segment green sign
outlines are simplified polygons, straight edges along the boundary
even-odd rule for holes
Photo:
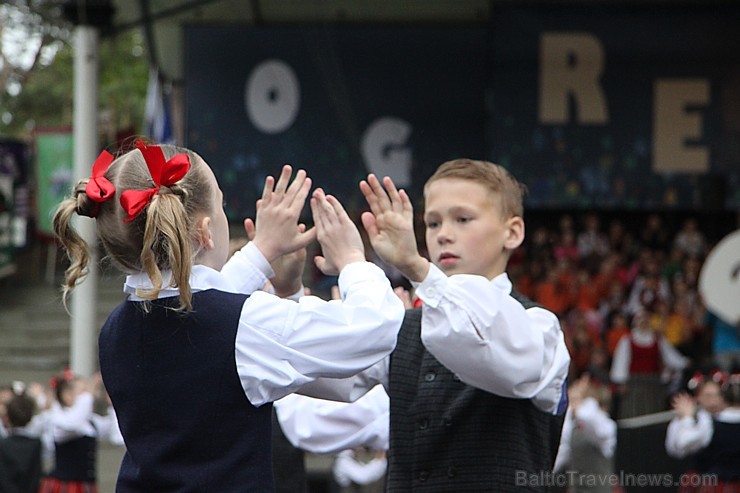
[[[52,217],[58,205],[70,192],[73,176],[73,134],[69,131],[39,133],[36,137],[36,173],[38,186],[37,203],[39,213],[38,218],[38,232],[53,235],[52,222]]]

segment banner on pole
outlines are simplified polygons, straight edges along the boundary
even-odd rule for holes
[[[67,129],[38,132],[35,137],[36,157],[38,232],[47,235],[53,235],[52,218],[57,206],[69,193],[72,185],[74,154],[74,141],[72,131]]]
[[[30,215],[28,181],[28,146],[21,141],[0,139],[0,278],[10,275],[16,271],[15,258],[16,251],[27,245],[28,229],[28,222]]]

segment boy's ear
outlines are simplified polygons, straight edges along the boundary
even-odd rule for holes
[[[525,230],[523,218],[518,216],[515,216],[507,220],[507,237],[504,245],[506,249],[513,250],[520,246],[524,239],[525,234]]]
[[[196,239],[200,245],[206,249],[206,250],[210,250],[214,248],[214,244],[213,239],[210,228],[211,222],[211,218],[208,216],[201,216],[196,222]]]

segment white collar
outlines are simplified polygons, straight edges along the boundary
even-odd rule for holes
[[[510,294],[512,291],[512,283],[508,277],[507,273],[505,272],[493,278],[490,282],[497,288],[506,293]]]
[[[740,423],[740,407],[728,407],[717,414],[716,418],[719,421],[730,423]]]
[[[238,289],[220,272],[201,264],[193,265],[189,281],[190,288],[193,293],[209,289],[215,289],[226,292],[234,293],[238,293]],[[124,285],[124,292],[129,294],[129,299],[133,301],[144,301],[145,299],[136,295],[136,289],[152,289],[153,286],[151,281],[146,273],[140,273],[127,276]],[[179,289],[171,287],[166,287],[158,293],[158,298],[162,298],[179,296]],[[167,286],[171,278],[171,271],[162,271],[163,286]]]

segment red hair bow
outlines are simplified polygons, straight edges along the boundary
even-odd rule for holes
[[[137,141],[136,146],[143,155],[155,186],[144,190],[126,190],[121,195],[120,203],[129,216],[123,222],[130,222],[144,210],[154,195],[158,193],[160,186],[171,186],[183,178],[190,168],[190,161],[188,156],[183,153],[178,154],[166,161],[161,146],[149,146],[142,141]]]
[[[103,176],[114,159],[114,156],[104,149],[96,159],[92,167],[92,174],[85,188],[86,195],[97,204],[91,217],[96,217],[98,212],[99,204],[111,198],[115,192],[115,187],[108,179]]]

